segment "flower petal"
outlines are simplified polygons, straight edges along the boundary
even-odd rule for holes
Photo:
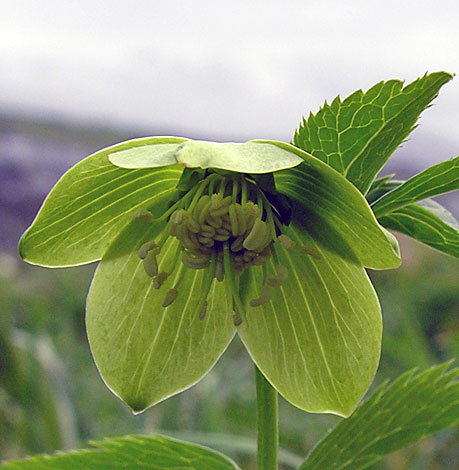
[[[303,229],[308,231],[319,244],[328,250],[338,253],[344,258],[374,269],[385,269],[398,267],[401,261],[396,240],[378,223],[370,207],[362,194],[345,178],[326,164],[304,152],[304,162],[297,167],[280,172],[274,174],[277,190],[292,199],[296,204],[293,210],[297,215],[297,222],[303,225]]]
[[[177,163],[175,156],[177,150],[186,139],[178,137],[151,137],[146,139],[142,139],[143,145],[137,145],[125,148],[121,150],[112,151],[109,155],[109,159],[112,164],[122,168],[131,169],[160,167],[170,165]],[[139,141],[130,141],[134,143]]]
[[[174,281],[175,274],[158,290],[154,290],[152,281],[146,274],[137,253],[138,247],[155,236],[161,227],[153,227],[145,222],[133,221],[123,232],[104,256],[96,272],[87,300],[87,331],[93,356],[102,377],[109,388],[136,412],[140,412],[152,405],[191,386],[209,371],[226,348],[235,331],[229,312],[230,308],[223,284],[218,282],[213,286],[205,320],[200,320],[196,308],[202,294],[200,288],[203,270],[188,270],[180,283],[178,298],[167,308],[161,307],[161,303]],[[169,260],[178,242],[170,238],[164,247],[165,258]],[[180,269],[184,268],[180,262]]]
[[[301,158],[289,149],[285,149],[268,142],[251,141],[244,143],[219,143],[199,141],[187,141],[180,147],[176,153],[177,161],[187,167],[214,168],[243,173],[255,174],[268,173],[284,169],[293,167],[301,163]]]
[[[108,160],[107,155],[114,150],[134,147],[147,144],[152,139],[139,139],[116,145],[100,151],[86,158],[70,169],[58,182],[48,195],[32,225],[23,236],[19,245],[19,253],[29,263],[52,267],[72,266],[91,262],[100,259],[106,249],[123,228],[132,220],[131,213],[138,208],[148,208],[161,214],[169,202],[177,193],[175,187],[182,173],[182,168],[178,165],[155,169],[125,170],[112,165]]]
[[[284,398],[299,408],[311,412],[328,412],[344,416],[348,416],[371,383],[377,368],[380,353],[382,326],[379,302],[365,271],[362,267],[347,261],[337,254],[323,250],[294,220],[287,230],[288,236],[296,242],[296,248],[289,252],[277,247],[276,251],[280,264],[287,268],[288,278],[282,286],[272,289],[271,301],[257,308],[248,307],[247,320],[237,329],[254,361],[265,376]],[[261,272],[253,270],[253,286],[262,284]],[[299,253],[303,244],[313,256]]]

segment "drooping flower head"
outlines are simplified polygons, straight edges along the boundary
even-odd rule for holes
[[[200,142],[174,137],[161,137],[129,141],[94,154],[71,169],[50,193],[34,223],[21,241],[20,252],[27,261],[47,266],[66,266],[101,260],[90,289],[87,305],[87,328],[94,358],[107,385],[133,409],[136,413],[194,384],[212,367],[237,331],[258,368],[287,400],[307,411],[349,414],[372,380],[378,363],[381,335],[379,303],[363,266],[379,269],[394,267],[400,262],[395,241],[376,221],[365,199],[353,185],[331,167],[295,147],[276,141],[251,141],[243,144]]]

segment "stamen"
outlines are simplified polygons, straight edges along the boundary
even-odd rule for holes
[[[236,319],[240,319],[239,325],[242,321],[241,315],[243,311],[244,313],[244,308],[240,299],[234,276],[234,273],[232,268],[229,247],[226,241],[223,246],[223,260],[227,282],[231,295],[235,304],[235,310],[238,315],[234,318],[236,323]]]
[[[148,241],[141,246],[138,252],[138,255],[141,260],[145,259],[149,251],[153,250],[154,249],[158,247],[154,241]]]
[[[315,259],[319,260],[323,258],[321,253],[315,247],[303,245],[300,249],[300,253],[312,256]]]
[[[143,264],[146,274],[151,277],[155,277],[158,273],[158,265],[156,256],[156,252],[153,250],[149,250],[145,258],[143,260]]]
[[[272,275],[268,275],[266,279],[266,283],[272,287],[279,287],[286,281],[288,277],[288,272],[284,265],[283,267],[282,265],[277,267],[277,276]]]
[[[178,290],[175,288],[173,288],[169,290],[166,295],[162,302],[161,306],[165,308],[171,305],[177,297],[178,295]]]
[[[153,222],[153,214],[147,210],[143,208],[139,208],[132,213],[132,216],[133,220],[141,220],[149,222]]]
[[[272,296],[271,290],[265,285],[263,285],[261,289],[261,293],[260,297],[251,300],[250,303],[251,306],[254,307],[260,306],[266,303],[271,299],[271,294]]]
[[[171,274],[165,271],[161,271],[153,280],[153,287],[156,289],[160,289],[163,284],[167,279],[169,276]]]
[[[292,250],[296,245],[297,244],[286,235],[285,234],[281,234],[277,239],[281,244],[284,249],[288,250]]]
[[[216,270],[216,256],[215,252],[214,252],[210,261],[210,265],[208,270],[206,270],[204,274],[202,279],[201,290],[201,300],[199,304],[197,309],[200,313],[199,314],[199,319],[202,320],[204,319],[207,309],[207,298],[209,294],[215,274]]]

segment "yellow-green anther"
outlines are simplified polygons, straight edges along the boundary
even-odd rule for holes
[[[209,258],[207,257],[193,257],[187,253],[185,252],[184,252],[182,257],[182,261],[185,266],[192,269],[203,269],[208,267],[210,262]]]
[[[175,288],[171,288],[167,293],[164,299],[163,300],[161,305],[165,308],[171,305],[177,297],[178,293],[178,290]]]
[[[245,215],[242,211],[242,209],[240,205],[236,205],[235,207],[238,220],[238,231],[236,235],[242,235],[246,232],[248,223],[247,217]]]
[[[146,274],[151,277],[155,277],[158,273],[158,265],[155,252],[151,250],[149,250],[145,258],[143,260],[143,264]]]
[[[216,229],[222,228],[223,222],[221,217],[215,217],[211,214],[209,214],[206,220],[209,225]]]
[[[315,247],[303,245],[300,249],[300,253],[309,255],[318,260],[322,259],[322,255],[321,254]]]
[[[199,215],[201,214],[202,210],[210,200],[210,196],[208,195],[203,195],[205,196],[201,196],[193,210],[193,217],[197,220],[199,220]]]
[[[156,248],[157,247],[155,242],[153,241],[148,241],[141,246],[138,252],[138,255],[140,259],[145,259],[145,256],[146,258],[148,252]]]
[[[164,271],[161,271],[153,280],[153,287],[156,289],[160,289],[163,284],[167,279],[169,277],[169,273]]]
[[[208,201],[207,199],[207,202],[202,208],[199,214],[197,219],[199,224],[203,224],[205,220],[209,213],[210,205],[211,207],[211,202],[210,197]]]
[[[233,204],[229,206],[228,211],[229,215],[232,234],[234,236],[238,236],[239,232],[239,224],[236,210],[236,206],[237,205]]]
[[[186,223],[187,228],[192,232],[194,233],[198,233],[200,231],[201,227],[199,223],[190,215],[187,220]]]
[[[263,249],[265,245],[266,236],[266,232],[268,228],[265,222],[260,219],[256,219],[253,227],[249,234],[245,239],[243,243],[243,247],[248,250],[258,251],[259,248]]]
[[[216,241],[222,242],[227,241],[230,237],[230,235],[227,231],[225,235],[224,233],[220,234],[218,233],[214,235],[213,239]]]
[[[200,235],[210,238],[212,238],[216,233],[216,229],[211,226],[207,224],[202,224],[201,227],[200,231]]]
[[[278,238],[278,240],[281,244],[284,249],[288,250],[292,250],[296,245],[297,244],[286,235],[285,234],[281,234]]]
[[[145,209],[141,208],[136,210],[132,213],[132,218],[135,220],[141,220],[145,221],[150,222],[154,219],[152,213]]]
[[[237,252],[243,249],[244,236],[242,235],[236,238],[230,246],[230,250],[233,252]]]
[[[270,299],[272,294],[270,289],[265,285],[263,285],[261,289],[261,293],[260,297],[253,299],[249,302],[252,307],[257,307],[269,302]]]

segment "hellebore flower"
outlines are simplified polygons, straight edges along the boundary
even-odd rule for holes
[[[51,191],[37,217],[20,242],[20,254],[27,262],[52,267],[78,265],[100,260],[87,300],[87,331],[94,359],[107,386],[137,413],[195,384],[212,368],[237,331],[256,365],[283,397],[301,409],[312,412],[328,412],[348,416],[370,384],[378,364],[382,332],[379,302],[364,268],[385,269],[400,265],[397,243],[377,222],[366,200],[355,187],[331,167],[307,153],[283,142],[257,140],[242,144],[202,142],[173,137],[154,137],[125,142],[93,154],[68,171]]]

